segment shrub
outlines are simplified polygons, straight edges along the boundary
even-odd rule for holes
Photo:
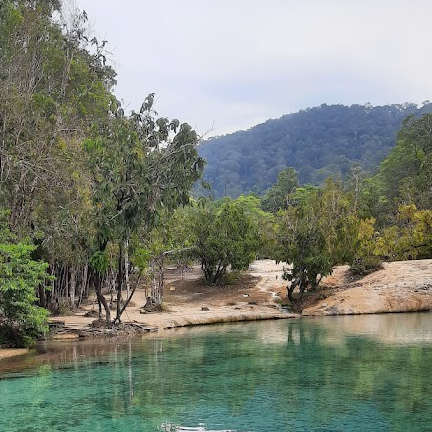
[[[48,311],[34,305],[37,300],[36,290],[50,278],[46,271],[49,264],[39,261],[35,261],[30,257],[36,247],[26,242],[18,241],[5,225],[3,212],[0,216],[0,343],[9,346],[29,346],[48,330],[47,321]]]

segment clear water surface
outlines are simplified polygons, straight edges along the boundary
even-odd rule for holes
[[[47,344],[39,346],[39,355],[0,361],[0,432],[87,432],[205,431],[268,432],[311,431],[432,431],[432,313],[317,318],[198,327],[165,332],[127,340]]]

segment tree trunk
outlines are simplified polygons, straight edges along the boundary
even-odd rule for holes
[[[141,275],[139,275],[135,285],[130,294],[127,298],[124,304],[121,309],[120,313],[120,317],[128,305],[132,298],[138,286],[141,279]]]
[[[43,308],[47,308],[47,300],[45,290],[45,286],[42,286],[42,284],[39,288],[39,306]]]
[[[105,310],[106,318],[106,322],[109,326],[111,323],[111,314],[109,306],[105,298],[102,293],[101,282],[101,278],[99,273],[97,273],[96,278],[96,284],[95,288],[98,301],[99,305],[99,316],[100,314],[100,305],[104,305],[103,306]]]
[[[295,300],[293,296],[293,293],[296,286],[296,284],[292,283],[287,288],[287,292],[289,301],[294,305],[295,304]]]
[[[117,311],[115,321],[116,322],[120,323],[121,321],[121,305],[122,297],[123,273],[123,244],[121,241],[119,244],[118,272],[117,277]]]
[[[76,268],[72,266],[70,272],[71,272],[70,277],[70,307],[73,309],[75,306],[76,285]]]
[[[80,294],[79,295],[78,305],[79,307],[82,303],[83,298],[86,293],[87,289],[88,279],[88,265],[85,265],[83,272],[81,286]]]
[[[152,261],[152,282],[150,290],[150,295],[146,295],[146,303],[144,306],[144,310],[151,312],[161,310],[161,306],[163,298],[164,280],[164,261],[162,256],[161,262]]]
[[[129,271],[129,256],[128,252],[129,246],[129,239],[125,241],[124,253],[124,257],[125,275],[125,281],[127,297],[128,299],[130,295],[130,290]]]

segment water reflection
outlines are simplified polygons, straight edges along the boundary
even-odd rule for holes
[[[238,432],[238,431],[223,429],[225,430],[209,430],[205,428],[205,425],[200,425],[197,427],[184,427],[176,425],[170,424],[162,424],[161,428],[157,430],[159,430],[163,432],[185,432],[189,431],[196,432]]]
[[[58,344],[47,343],[38,347],[40,355],[26,357],[18,362],[0,362],[0,430],[14,432],[47,430],[60,431],[188,431],[209,431],[264,432],[296,430],[338,431],[391,430],[427,431],[432,421],[432,314],[399,314],[390,315],[324,318],[214,326],[183,329],[127,340],[103,340]]]

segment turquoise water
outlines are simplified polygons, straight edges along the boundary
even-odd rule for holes
[[[345,317],[336,317],[199,327],[172,331],[125,341],[105,341],[40,345],[38,356],[0,361],[0,432],[62,431],[116,432],[179,431],[183,430],[252,432],[309,431],[432,431],[432,313]]]

